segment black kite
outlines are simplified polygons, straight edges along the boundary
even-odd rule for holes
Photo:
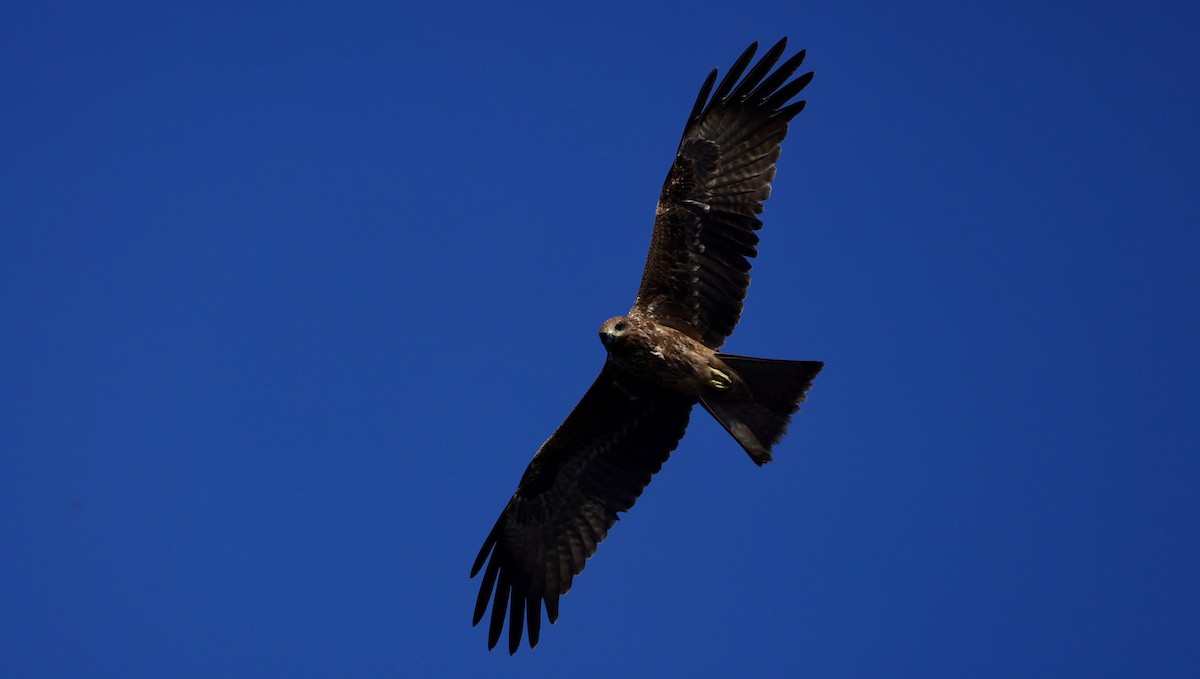
[[[543,602],[550,623],[557,619],[560,599],[622,512],[629,510],[683,436],[693,406],[699,402],[738,442],[757,465],[766,463],[823,362],[757,359],[716,353],[738,322],[749,281],[750,259],[757,254],[759,219],[790,120],[803,109],[805,101],[789,102],[812,80],[811,71],[789,82],[806,54],[800,51],[771,71],[785,50],[786,38],[774,46],[747,72],[758,43],[747,48],[714,90],[717,72],[712,70],[699,92],[658,202],[651,245],[638,295],[630,313],[604,322],[599,336],[609,355],[599,377],[557,431],[540,447],[472,565],[472,578],[486,565],[474,613],[477,625],[492,600],[488,648],[495,647],[509,614],[509,652],[515,654],[527,624],[531,649],[538,642]]]

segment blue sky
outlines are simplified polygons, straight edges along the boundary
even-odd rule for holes
[[[49,3],[0,10],[0,293],[4,301],[0,395],[0,673],[6,677],[529,676],[533,671],[576,676],[1195,676],[1200,670],[1200,385],[1200,198],[1199,11],[1193,3],[841,3],[749,2],[579,5],[550,9],[468,5],[410,9],[395,4]],[[631,305],[648,243],[654,202],[697,88],[710,67],[727,67],[748,42],[787,34],[817,74],[784,147],[743,321],[726,347],[735,353],[828,362],[772,464],[760,469],[701,411],[672,459],[591,560],[534,652],[486,652],[485,630],[469,626],[477,582],[466,579],[474,555],[532,455],[590,384],[604,359],[596,328]]]

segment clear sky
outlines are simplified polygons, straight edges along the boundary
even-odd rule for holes
[[[789,2],[555,3],[555,8],[387,3],[8,3],[0,13],[0,669],[2,677],[791,676],[834,677],[1197,676],[1200,672],[1200,106],[1196,3],[809,3]],[[604,360],[596,329],[631,305],[645,255],[655,200],[697,89],[711,67],[727,67],[749,42],[786,36],[817,73],[784,147],[743,321],[726,347],[733,353],[828,362],[772,464],[760,469],[699,409],[680,448],[591,560],[534,652],[486,652],[485,630],[469,626],[477,583],[466,578],[474,555],[532,455],[589,386]]]

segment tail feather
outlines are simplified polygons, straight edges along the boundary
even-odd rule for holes
[[[793,414],[797,410],[813,380],[823,367],[823,362],[762,359],[718,353],[718,358],[739,374],[749,389],[750,397],[737,399],[701,398],[701,404],[740,444],[756,464],[761,465],[771,460],[770,448],[782,438]]]

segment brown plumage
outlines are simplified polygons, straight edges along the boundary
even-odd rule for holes
[[[543,605],[550,623],[557,620],[559,602],[620,513],[629,510],[683,436],[693,406],[699,402],[737,441],[757,465],[766,462],[823,363],[812,361],[781,361],[717,353],[738,322],[749,281],[750,259],[757,254],[759,219],[790,120],[803,109],[805,101],[790,102],[812,78],[811,71],[789,81],[805,57],[803,50],[776,66],[787,45],[784,38],[747,71],[758,45],[749,46],[715,88],[717,70],[711,72],[699,92],[659,199],[651,245],[638,295],[628,315],[607,320],[599,334],[609,356],[598,378],[557,431],[538,450],[473,563],[471,577],[484,570],[473,618],[478,625],[491,602],[489,649],[495,646],[509,620],[508,649],[515,654],[527,626],[531,649],[538,643]]]

